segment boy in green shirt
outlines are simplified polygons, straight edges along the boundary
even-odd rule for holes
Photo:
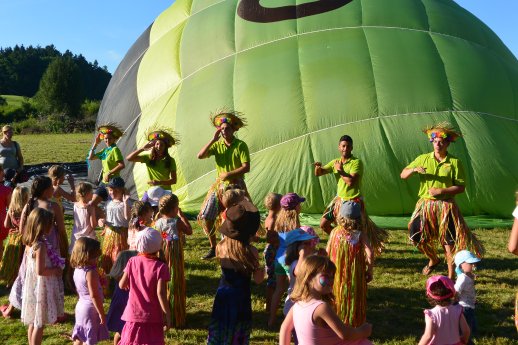
[[[353,147],[353,139],[348,135],[343,135],[339,140],[338,149],[342,157],[332,160],[323,167],[321,162],[314,162],[314,172],[316,176],[321,176],[332,173],[337,181],[337,193],[325,211],[321,219],[320,226],[328,235],[333,229],[333,223],[336,223],[336,218],[343,203],[348,201],[352,201],[359,204],[361,208],[361,225],[362,229],[367,235],[374,252],[376,255],[380,255],[389,236],[386,230],[378,228],[375,224],[368,216],[363,202],[363,198],[360,190],[361,180],[363,173],[363,165],[360,159],[356,158],[352,153]]]
[[[217,128],[212,139],[203,147],[197,155],[198,159],[204,159],[214,155],[218,176],[216,181],[210,189],[201,208],[198,218],[202,223],[202,227],[209,238],[211,248],[207,254],[201,258],[208,259],[215,257],[216,237],[216,230],[214,226],[218,217],[223,209],[221,201],[221,196],[227,186],[234,185],[241,189],[247,191],[244,179],[244,174],[250,172],[250,156],[248,148],[245,142],[235,138],[234,133],[246,125],[237,112],[222,112],[212,116],[212,124]]]
[[[483,248],[465,222],[453,197],[465,191],[465,178],[462,164],[459,159],[451,155],[447,151],[450,143],[455,141],[461,135],[448,123],[441,123],[424,130],[433,146],[433,152],[420,155],[402,171],[400,177],[406,179],[415,173],[419,174],[420,182],[419,194],[420,199],[417,204],[408,226],[409,228],[410,238],[420,251],[428,257],[429,261],[422,271],[423,275],[429,275],[440,262],[435,245],[438,241],[444,247],[448,268],[448,275],[452,280],[454,275],[453,262],[453,256],[457,250],[467,249],[467,244],[472,243],[475,253],[481,257]]]

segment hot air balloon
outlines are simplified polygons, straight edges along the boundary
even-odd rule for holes
[[[399,180],[399,172],[420,153],[431,151],[428,140],[420,132],[427,124],[448,121],[462,132],[463,138],[449,149],[465,163],[468,190],[457,199],[464,214],[508,215],[511,210],[513,193],[518,186],[518,162],[515,158],[518,145],[518,61],[495,34],[477,18],[451,0],[334,0],[305,2],[290,0],[177,0],[155,20],[134,44],[114,74],[102,103],[97,123],[116,122],[126,128],[126,135],[117,143],[125,155],[144,143],[146,130],[159,123],[175,130],[183,142],[171,152],[177,163],[178,182],[173,188],[181,201],[182,210],[197,211],[216,174],[213,160],[197,160],[195,155],[214,133],[208,116],[223,106],[246,114],[248,125],[236,135],[248,144],[251,156],[251,171],[246,178],[251,197],[258,202],[270,191],[282,193],[294,191],[307,197],[304,212],[321,213],[336,191],[333,177],[315,178],[311,162],[327,162],[336,157],[338,140],[345,133],[354,138],[356,156],[362,159],[365,169],[361,187],[369,213],[377,215],[409,214],[414,208],[418,185],[417,178],[410,183]],[[123,174],[134,195],[142,196],[147,187],[145,165],[128,165]],[[95,164],[89,175],[95,177],[99,169]]]

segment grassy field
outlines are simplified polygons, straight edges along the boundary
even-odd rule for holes
[[[85,161],[89,149],[93,141],[93,133],[70,133],[68,134],[42,134],[20,135],[14,135],[13,140],[18,141],[21,147],[24,158],[25,164],[35,164],[47,162],[72,162]]]
[[[426,278],[419,273],[425,262],[424,257],[409,245],[405,230],[390,230],[391,238],[385,253],[377,260],[373,280],[369,285],[367,318],[373,325],[373,334],[371,338],[375,344],[405,345],[416,344],[424,329],[423,308],[429,308],[424,293],[424,286]],[[518,283],[516,265],[517,259],[505,251],[509,229],[475,230],[487,249],[487,254],[479,265],[477,285],[478,300],[477,311],[479,334],[477,344],[498,345],[518,344],[517,338],[512,319],[514,299]],[[187,328],[183,330],[171,330],[166,334],[167,344],[201,344],[205,342],[213,299],[218,284],[219,268],[216,261],[205,262],[199,258],[207,250],[207,241],[199,227],[195,226],[194,235],[188,238],[185,250],[187,289]],[[265,284],[258,286],[253,284],[254,329],[251,344],[276,344],[278,333],[266,328],[267,315],[263,309]],[[0,320],[0,344],[26,344],[26,330],[20,321],[18,312],[14,319]],[[73,321],[71,317],[68,323],[46,327],[44,334],[44,344],[70,344],[65,335],[73,329]],[[76,300],[76,296],[68,295],[65,299],[65,309],[68,314],[73,314]],[[9,290],[2,286],[0,290],[0,304],[6,304]],[[437,272],[445,274],[447,266],[441,265]],[[71,219],[67,217],[67,229],[71,229]],[[264,249],[264,242],[257,245],[260,250]],[[105,302],[106,311],[110,302],[108,297]],[[324,244],[328,238],[322,235]],[[111,344],[107,341],[101,344]]]
[[[3,106],[4,107],[20,107],[25,97],[24,96],[10,95],[0,95],[7,101],[7,105]]]

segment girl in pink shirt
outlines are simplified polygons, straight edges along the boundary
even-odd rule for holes
[[[426,324],[424,333],[418,345],[461,345],[467,343],[470,335],[470,330],[463,313],[463,309],[461,305],[457,304],[453,305],[452,302],[456,292],[454,284],[452,280],[445,276],[438,275],[428,278],[426,285],[426,294],[430,303],[435,308],[424,310]]]
[[[162,246],[162,238],[159,232],[151,228],[146,228],[138,233],[136,243],[138,255],[129,259],[119,284],[120,288],[129,291],[128,302],[121,319],[126,322],[123,328],[119,345],[126,345],[149,344],[158,345],[165,344],[164,337],[164,330],[171,327],[171,315],[167,297],[167,283],[170,279],[170,274],[167,265],[158,259],[158,253]],[[162,318],[165,313],[165,320]]]
[[[291,340],[291,332],[295,328],[299,345],[373,345],[367,338],[371,333],[373,325],[365,323],[356,328],[345,325],[340,319],[333,308],[333,296],[332,292],[334,276],[336,268],[330,259],[324,256],[312,255],[303,260],[298,271],[298,278],[290,298],[295,302],[282,324],[279,336],[280,345],[289,345]]]

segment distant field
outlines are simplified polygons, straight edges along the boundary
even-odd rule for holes
[[[76,162],[85,160],[90,146],[93,140],[93,133],[71,133],[69,134],[42,134],[20,135],[14,135],[12,139],[18,141],[21,147],[25,162],[25,164],[37,164],[47,162]]]
[[[2,112],[6,113],[11,112],[16,109],[21,107],[23,102],[24,98],[23,96],[11,95],[0,95],[7,101],[7,105],[0,105],[0,112]]]

